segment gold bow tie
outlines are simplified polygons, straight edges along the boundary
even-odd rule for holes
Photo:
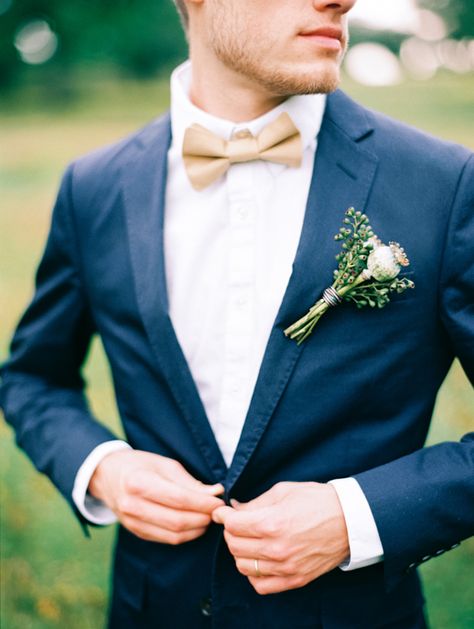
[[[185,131],[183,146],[183,158],[188,176],[194,189],[201,190],[208,186],[224,174],[232,163],[251,161],[261,159],[296,167],[300,166],[302,158],[302,146],[300,133],[288,115],[285,111],[273,122],[269,124],[255,137],[247,130],[237,132],[231,140],[227,141],[217,136],[199,124],[194,124]]]

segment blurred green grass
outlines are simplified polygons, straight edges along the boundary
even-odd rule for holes
[[[97,81],[85,80],[76,87],[76,99],[65,105],[57,101],[41,86],[30,87],[0,105],[0,311],[1,315],[0,362],[6,358],[8,345],[13,329],[33,290],[33,274],[44,244],[60,174],[71,159],[96,147],[115,140],[141,126],[166,108],[169,96],[167,82],[118,82],[101,77]],[[0,625],[6,629],[43,629],[61,627],[72,629],[96,629],[103,626],[107,605],[109,564],[114,527],[93,530],[92,540],[84,538],[68,507],[47,480],[35,472],[25,456],[15,447],[11,430],[2,423],[0,427],[0,462],[2,474],[0,523],[2,570]],[[441,137],[462,143],[474,149],[473,107],[474,101],[474,76],[462,77],[446,73],[429,82],[409,82],[393,88],[365,88],[344,80],[343,87],[360,102]],[[473,580],[474,542],[470,539],[456,549],[422,566],[431,625],[435,629],[474,627],[474,585]],[[474,393],[459,365],[455,363],[438,397],[429,443],[458,439],[473,426]],[[85,371],[92,407],[96,415],[120,434],[120,429],[107,366],[100,342],[95,339]]]

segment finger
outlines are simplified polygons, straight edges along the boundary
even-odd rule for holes
[[[224,533],[224,537],[230,552],[235,557],[249,557],[255,559],[276,560],[271,554],[273,548],[268,543],[268,541],[257,538],[246,538],[232,535],[225,530]]]
[[[277,593],[302,587],[308,582],[304,577],[297,576],[289,577],[274,576],[266,577],[253,577],[251,576],[247,578],[258,594],[263,595]]]
[[[170,481],[185,487],[198,491],[202,491],[212,495],[219,495],[223,494],[225,490],[223,485],[220,483],[210,485],[206,484],[189,474],[182,466],[180,470],[178,467],[175,472],[169,476],[164,476]]]
[[[168,480],[177,484],[199,491],[203,491],[212,495],[216,495],[223,494],[225,490],[221,483],[211,484],[213,485],[206,484],[192,476],[179,461],[161,456],[155,460],[157,473]]]
[[[204,492],[179,485],[173,483],[162,479],[150,492],[149,499],[173,508],[200,512],[210,514],[216,509],[225,504],[223,500],[211,494],[207,494]]]
[[[238,510],[253,510],[262,508],[270,506],[280,501],[280,496],[276,490],[274,485],[271,489],[257,497],[247,502],[240,502],[233,498],[229,501],[233,507]]]
[[[202,483],[201,482],[202,489],[208,493],[215,496],[221,496],[225,493],[225,489],[224,486],[220,483],[218,483],[214,485],[206,485]]]
[[[197,491],[193,489],[176,484],[167,480],[155,473],[144,470],[127,481],[126,490],[133,495],[138,495],[153,502],[177,509],[194,511],[211,514],[213,510],[225,504],[223,500],[213,495],[209,495],[202,491]]]
[[[131,532],[138,537],[145,540],[175,545],[181,544],[199,537],[206,532],[207,528],[199,528],[186,531],[178,532],[168,530],[129,516],[125,516],[120,522]]]
[[[230,501],[231,506],[235,509],[237,510],[240,509],[245,509],[247,505],[247,503],[240,502],[235,499],[236,498],[231,498]]]
[[[235,557],[249,557],[249,558],[281,563],[290,561],[291,557],[288,545],[284,543],[280,540],[264,538],[249,538],[234,536],[226,531],[224,531],[224,537],[231,554]]]
[[[236,566],[240,573],[248,577],[258,578],[274,576],[289,577],[296,575],[295,567],[290,564],[264,560],[260,559],[241,557],[237,557],[235,560]]]
[[[234,535],[248,537],[261,537],[264,532],[264,525],[267,514],[265,508],[257,511],[237,510],[226,506],[217,509],[213,512],[212,517],[215,522],[223,524],[227,531]]]
[[[211,519],[209,514],[195,512],[175,509],[136,497],[133,497],[126,502],[122,515],[133,517],[147,523],[169,530],[176,532],[198,528],[207,527],[210,523]]]

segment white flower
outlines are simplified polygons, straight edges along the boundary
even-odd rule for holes
[[[364,242],[364,246],[368,247],[368,246],[372,248],[374,250],[379,247],[383,245],[382,241],[375,235],[373,235]]]
[[[391,247],[386,245],[381,245],[374,249],[369,255],[367,261],[367,268],[371,276],[378,281],[388,281],[395,278],[400,273],[400,265],[397,260]]]

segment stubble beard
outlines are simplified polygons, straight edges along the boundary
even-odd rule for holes
[[[239,29],[235,20],[231,33],[228,29],[228,25],[218,19],[213,23],[211,45],[216,56],[226,67],[251,81],[272,95],[286,96],[321,93],[330,93],[338,87],[340,80],[340,64],[347,48],[347,43],[336,61],[333,51],[320,51],[320,59],[313,70],[295,70],[294,66],[281,64],[277,65],[262,63],[262,58],[271,58],[271,45],[261,45],[257,48],[251,38],[242,38],[243,29]]]

